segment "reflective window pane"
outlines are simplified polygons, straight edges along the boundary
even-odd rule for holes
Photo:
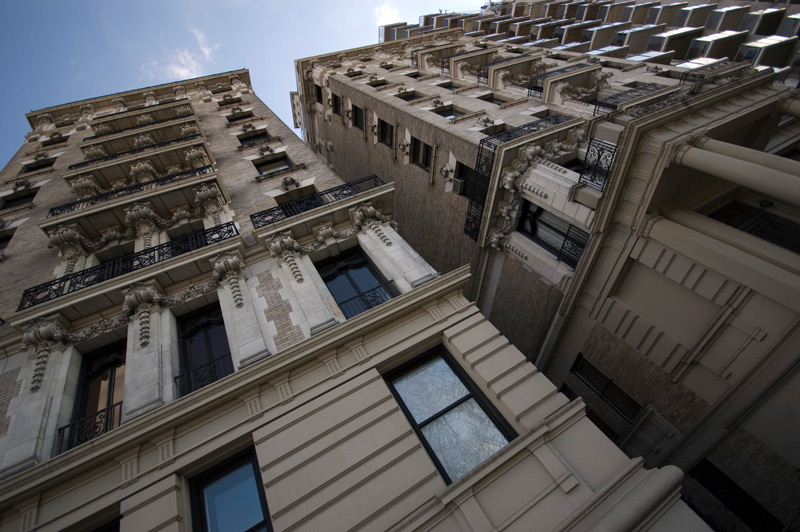
[[[264,521],[264,517],[252,464],[248,462],[224,476],[209,484],[203,489],[203,498],[207,528],[208,532],[243,532]]]
[[[473,398],[454,408],[425,426],[421,430],[435,454],[452,481],[458,479],[507,444],[507,439],[500,432],[491,420]]]
[[[420,423],[468,394],[468,390],[444,360],[440,356],[424,364],[394,381],[393,385],[416,422]]]

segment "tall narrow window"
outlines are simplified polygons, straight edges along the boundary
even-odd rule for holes
[[[379,141],[386,146],[393,147],[394,131],[394,127],[388,123],[380,119],[378,121],[378,133]]]
[[[87,354],[83,357],[72,423],[58,429],[58,452],[62,452],[86,442],[119,426],[121,419],[122,404],[124,387],[126,345],[123,341]]]
[[[342,112],[341,111],[341,97],[335,94],[332,94],[332,112],[337,115],[341,116]]]
[[[540,207],[524,199],[522,213],[517,230],[528,237],[546,250],[555,255],[558,260],[574,268],[576,267],[588,241],[588,234]]]
[[[365,125],[364,118],[364,109],[354,105],[352,107],[352,116],[353,126],[358,128],[364,130]]]
[[[180,396],[190,393],[233,373],[233,369],[227,337],[221,311],[218,304],[214,304],[179,318],[178,322],[181,362],[181,373],[176,379]]]
[[[391,299],[398,294],[392,282],[383,279],[379,272],[359,248],[356,247],[318,265],[319,273],[344,315],[348,319]]]
[[[267,504],[263,491],[255,453],[249,452],[231,459],[209,472],[193,480],[191,484],[193,529],[202,532],[267,532],[272,530]]]
[[[440,347],[385,376],[391,389],[420,439],[447,483],[457,480],[506,445],[516,434],[444,349]]]
[[[432,153],[432,147],[416,138],[412,137],[411,148],[411,161],[426,170],[430,170]]]
[[[322,89],[319,85],[315,84],[314,85],[316,102],[322,104],[323,102],[323,94]]]

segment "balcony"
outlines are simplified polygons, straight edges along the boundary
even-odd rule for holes
[[[51,208],[48,213],[48,218],[57,216],[106,202],[110,200],[132,195],[141,192],[188,179],[196,176],[210,173],[214,171],[212,166],[208,165],[200,168],[187,170],[171,174],[157,178],[145,183],[129,185],[120,189],[114,190],[96,195],[89,198],[64,204]]]
[[[299,214],[346,198],[385,184],[381,179],[374,175],[350,183],[301,197],[296,200],[287,202],[272,208],[254,214],[250,216],[254,228],[258,229]]]
[[[182,397],[213,383],[222,378],[228,375],[232,372],[232,368],[225,368],[217,361],[213,361],[196,368],[185,372],[175,377],[175,381],[178,391],[178,396]]]
[[[122,410],[122,402],[120,401],[91,415],[80,419],[58,429],[57,440],[57,448],[56,455],[87,442],[116,428],[120,425]]]
[[[23,293],[17,311],[26,309],[83,289],[97,285],[105,281],[161,263],[168,260],[237,236],[238,232],[232,221],[209,229],[189,234],[139,252],[125,255],[96,266],[26,289]]]
[[[105,156],[75,164],[68,166],[70,171],[97,165],[118,159],[122,159],[134,155],[144,154],[148,152],[152,152],[161,148],[172,146],[173,147],[179,147],[178,145],[195,139],[199,139],[203,136],[198,133],[166,141],[155,143],[145,147],[129,149],[121,151]]]

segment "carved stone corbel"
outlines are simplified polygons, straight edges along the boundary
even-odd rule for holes
[[[112,100],[112,106],[114,110],[114,112],[121,112],[126,110],[126,104],[123,98],[117,98]]]
[[[179,85],[173,88],[174,91],[175,99],[182,99],[186,98],[185,88],[183,85]]]
[[[203,148],[199,147],[194,147],[185,151],[184,154],[187,165],[191,168],[195,169],[210,165],[210,161],[207,154]]]
[[[39,390],[45,373],[50,352],[65,340],[67,333],[58,316],[53,317],[41,318],[31,323],[23,335],[22,346],[22,350],[33,350],[36,354],[34,366],[34,370],[29,390],[34,393]]]
[[[107,156],[105,149],[101,146],[91,146],[84,151],[84,156],[86,160],[92,161],[97,160],[103,158]]]
[[[145,106],[150,106],[155,105],[159,102],[157,102],[155,92],[151,91],[148,91],[143,94],[145,102]]]
[[[143,238],[143,248],[149,248],[152,244],[152,236],[157,230],[157,226],[156,221],[158,216],[147,203],[134,203],[126,211],[126,225],[130,227],[134,228],[136,235]]]
[[[211,216],[215,226],[221,224],[221,212],[222,208],[221,201],[221,194],[216,185],[210,184],[203,184],[194,189],[195,200],[196,204],[201,209],[204,216]]]
[[[200,134],[199,128],[194,124],[187,124],[182,127],[179,135],[183,138]]]
[[[142,126],[152,124],[156,121],[155,120],[151,114],[141,114],[137,119],[137,124],[138,126]]]
[[[150,338],[150,314],[153,309],[165,303],[166,299],[160,286],[154,281],[136,283],[121,292],[125,295],[123,306],[123,314],[129,318],[138,313],[137,318],[139,322],[139,343],[140,347],[148,347]]]
[[[295,256],[304,249],[299,245],[295,239],[288,235],[278,235],[268,245],[271,256],[275,258],[282,258],[289,268],[296,282],[301,284],[304,280],[300,268],[296,261]]]
[[[75,227],[60,225],[50,235],[49,246],[58,248],[66,264],[61,276],[70,275],[74,270],[78,258],[87,254],[87,252],[83,245],[83,238]]]
[[[351,212],[354,228],[359,231],[366,227],[372,230],[387,247],[392,245],[391,241],[381,228],[381,224],[386,223],[392,223],[389,218],[381,214],[379,210],[370,205],[363,205],[355,208]]]
[[[183,105],[175,108],[175,113],[176,117],[181,117],[188,116],[192,114],[192,110],[190,106],[188,105]]]
[[[77,198],[81,200],[90,198],[100,193],[102,191],[95,181],[94,178],[91,174],[82,174],[71,181],[71,191]]]
[[[134,149],[138,149],[150,147],[155,145],[156,143],[151,133],[144,133],[134,137]]]
[[[50,129],[54,127],[52,114],[48,113],[44,113],[37,116],[36,129],[40,131]]]
[[[243,260],[240,255],[233,253],[223,253],[211,259],[213,270],[213,277],[219,284],[226,280],[230,286],[235,305],[238,309],[243,307],[243,298],[239,282],[239,278],[245,265]]]
[[[80,107],[80,121],[90,121],[93,116],[95,112],[95,107],[91,104],[85,104]]]

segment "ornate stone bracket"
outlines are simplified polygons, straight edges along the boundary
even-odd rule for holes
[[[153,281],[148,282],[142,282],[133,284],[127,289],[122,292],[125,296],[123,307],[123,315],[129,317],[138,312],[137,318],[139,322],[139,343],[140,347],[148,347],[150,336],[150,315],[152,310],[157,306],[161,306],[166,299],[160,287]]]
[[[153,114],[143,114],[138,117],[137,121],[137,125],[139,125],[139,126],[152,124],[156,121],[155,120],[152,115]]]
[[[91,146],[84,151],[84,155],[85,159],[90,161],[97,160],[103,158],[107,156],[105,149],[101,146]]]
[[[210,161],[206,152],[203,148],[197,147],[193,147],[184,152],[186,163],[190,168],[199,168],[210,165]]]
[[[152,135],[153,134],[146,133],[135,136],[134,138],[134,149],[140,149],[150,147],[155,145],[156,143]]]
[[[272,242],[268,244],[268,248],[272,257],[277,258],[282,258],[289,268],[296,282],[303,283],[304,279],[295,258],[296,254],[304,252],[303,246],[299,245],[295,239],[288,235],[279,235]]]
[[[24,334],[21,346],[22,350],[35,350],[36,354],[34,366],[34,371],[29,389],[32,393],[39,390],[45,373],[50,353],[53,348],[59,344],[62,344],[66,337],[66,332],[57,319],[51,317],[49,318],[41,318],[33,322]]]
[[[213,279],[219,283],[227,280],[230,286],[235,305],[238,309],[243,307],[243,298],[239,282],[239,277],[245,265],[243,259],[237,254],[225,253],[215,257],[211,260],[213,267]]]
[[[79,199],[88,199],[100,193],[101,189],[97,184],[91,174],[82,174],[71,181],[71,192]]]

